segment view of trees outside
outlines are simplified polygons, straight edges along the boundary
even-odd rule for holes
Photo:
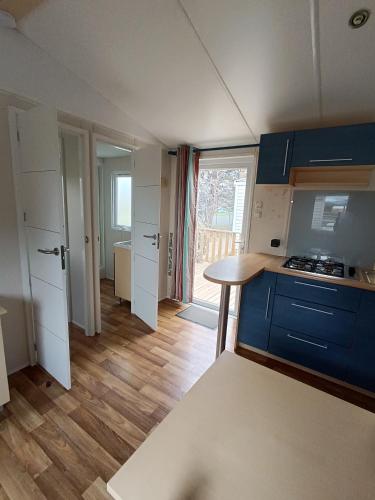
[[[218,309],[220,298],[220,286],[206,281],[203,277],[203,271],[208,264],[229,255],[235,255],[240,249],[240,244],[244,208],[247,172],[247,168],[229,168],[201,168],[199,172],[197,207],[197,229],[195,255],[195,271],[193,296],[195,302],[204,304]],[[230,299],[230,311],[234,311],[236,298],[236,287],[232,287]]]
[[[197,209],[197,226],[205,228],[227,230],[231,231],[232,227],[235,198],[235,181],[246,176],[246,169],[236,169],[232,168],[228,169],[216,169],[200,169],[199,175]]]

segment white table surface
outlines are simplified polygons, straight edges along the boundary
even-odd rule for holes
[[[108,483],[108,491],[115,499],[130,500],[371,500],[375,500],[375,415],[371,413],[267,368],[225,351],[215,363]]]

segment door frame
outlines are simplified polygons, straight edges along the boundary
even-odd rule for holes
[[[91,191],[92,213],[92,222],[93,276],[94,312],[95,333],[101,333],[102,329],[101,314],[100,275],[100,257],[101,247],[99,221],[99,206],[98,202],[99,184],[97,164],[96,162],[97,158],[96,152],[97,142],[102,142],[126,148],[134,152],[138,147],[120,138],[113,138],[103,134],[93,132],[91,135]],[[133,153],[131,156],[132,160],[131,174],[133,178],[134,162]],[[131,290],[133,291],[133,267],[132,265],[131,280]],[[131,255],[131,260],[133,263],[133,246],[132,244]],[[133,202],[134,198],[132,195],[132,219],[134,206]],[[131,305],[133,311],[133,293]],[[133,239],[133,224],[132,226],[132,241]]]
[[[29,266],[26,239],[26,233],[24,225],[24,215],[22,205],[21,186],[19,180],[19,175],[21,168],[20,148],[18,138],[17,116],[24,111],[19,108],[11,106],[8,109],[8,116],[10,147],[10,151],[16,206],[18,238],[23,296],[25,316],[27,344],[28,347],[29,361],[32,366],[36,364],[37,360],[36,349],[36,335],[34,327],[34,321],[30,280],[29,275]]]
[[[58,126],[59,132],[66,132],[76,136],[80,139],[80,143],[82,150],[82,172],[81,170],[83,184],[81,190],[84,226],[83,230],[85,237],[85,252],[84,257],[85,261],[84,278],[85,302],[85,334],[92,337],[95,333],[94,296],[93,273],[93,257],[92,232],[91,187],[89,133],[87,130],[58,121]]]

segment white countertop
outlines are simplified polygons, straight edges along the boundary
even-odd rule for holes
[[[113,245],[114,247],[121,248],[129,250],[132,248],[131,241],[125,241],[121,242],[115,242]]]
[[[109,482],[108,490],[115,499],[132,500],[355,500],[375,499],[375,415],[367,411],[229,352],[224,352],[214,364]]]

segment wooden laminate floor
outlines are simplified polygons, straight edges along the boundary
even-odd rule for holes
[[[105,489],[105,484],[183,396],[214,360],[216,332],[176,317],[181,308],[170,300],[160,304],[158,332],[151,333],[142,322],[130,314],[129,303],[120,303],[113,296],[112,282],[102,281],[102,306],[103,334],[88,338],[77,328],[71,327],[71,355],[72,391],[66,391],[39,367],[29,367],[9,377],[11,399],[0,418],[0,500],[8,498],[18,500],[39,498],[66,499],[83,498],[87,500],[108,498]]]
[[[11,401],[0,416],[0,500],[51,499],[71,499],[82,498],[89,500],[108,498],[105,484],[211,364],[214,359],[216,332],[174,316],[183,308],[170,301],[160,303],[158,332],[151,333],[142,322],[130,314],[129,304],[120,304],[113,296],[112,282],[102,281],[102,306],[103,334],[86,338],[78,328],[71,327],[71,348],[72,390],[66,391],[39,367],[29,367],[9,377]],[[357,392],[285,364],[239,348],[239,354],[373,411],[374,400]],[[233,350],[234,321],[230,321],[227,349]]]

